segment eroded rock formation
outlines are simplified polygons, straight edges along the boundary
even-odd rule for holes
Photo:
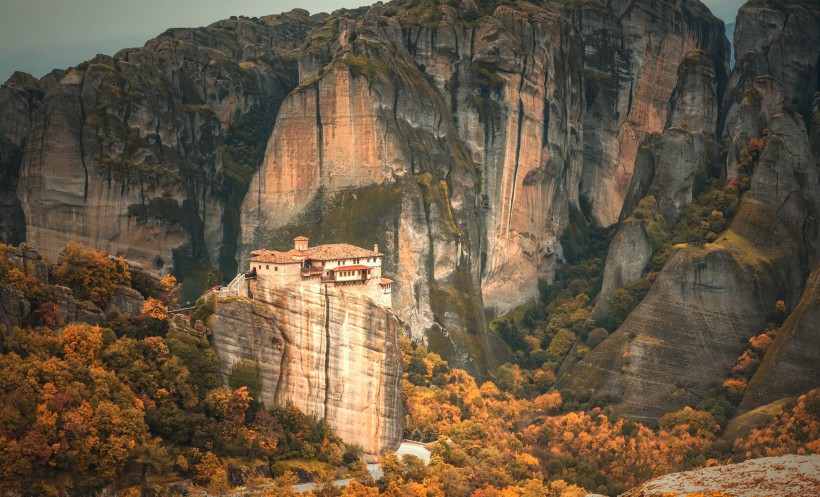
[[[223,21],[206,28],[169,30],[140,48],[122,50],[113,57],[99,56],[67,71],[56,71],[39,81],[17,74],[2,88],[2,175],[15,178],[3,181],[0,202],[5,215],[17,199],[7,189],[15,187],[21,216],[4,216],[4,226],[11,226],[25,215],[25,225],[14,230],[52,259],[70,239],[123,256],[157,272],[172,269],[184,276],[221,265],[226,273],[236,267],[233,258],[238,231],[238,208],[260,156],[260,143],[269,135],[280,100],[295,84],[295,65],[281,55],[301,41],[313,22],[304,11],[257,20],[237,19]],[[4,227],[4,238],[13,241],[13,236]]]
[[[638,146],[648,133],[663,131],[680,64],[692,48],[712,66],[711,99],[715,101],[725,85],[728,48],[719,22],[697,3],[620,1],[605,8],[587,3],[514,7],[464,1],[454,4],[396,2],[374,6],[358,16],[338,12],[310,37],[300,53],[300,86],[284,101],[262,165],[243,204],[243,240],[246,250],[265,243],[281,245],[298,233],[306,233],[313,239],[344,238],[358,244],[367,233],[377,233],[379,244],[394,254],[387,267],[397,278],[394,308],[418,338],[429,338],[457,365],[476,371],[498,363],[498,357],[482,356],[482,350],[497,349],[485,329],[484,308],[500,313],[536,296],[538,278],[549,278],[562,255],[559,240],[573,210],[605,225],[616,221],[626,194]],[[365,214],[371,226],[357,222]]]
[[[750,381],[738,409],[740,416],[730,424],[728,432],[744,431],[762,423],[781,410],[784,401],[820,386],[820,369],[816,368],[820,361],[820,325],[820,267],[818,265],[809,277],[799,302],[790,316],[781,327],[774,342],[766,354],[760,366]],[[744,416],[747,412],[758,410],[756,415]]]
[[[378,454],[384,450],[396,450],[401,440],[403,421],[401,385],[401,356],[398,346],[399,322],[393,314],[358,292],[322,285],[318,282],[296,283],[283,287],[268,286],[261,281],[251,281],[253,300],[237,297],[220,300],[209,323],[213,345],[220,359],[220,372],[227,383],[236,365],[243,362],[258,367],[261,381],[261,401],[269,405],[291,403],[304,412],[325,420],[345,442],[360,444],[368,454]]]
[[[791,309],[798,303],[808,272],[817,262],[819,198],[818,170],[810,141],[815,132],[808,129],[798,108],[817,88],[811,76],[797,82],[788,75],[781,84],[782,63],[773,59],[786,42],[797,53],[792,60],[807,62],[816,68],[816,41],[811,42],[814,48],[809,55],[804,40],[795,40],[787,24],[772,23],[752,35],[769,41],[737,43],[739,58],[731,78],[721,117],[723,141],[729,146],[722,177],[744,182],[736,166],[754,138],[765,145],[748,179],[748,189],[728,230],[703,246],[679,246],[662,269],[649,293],[618,329],[559,380],[559,386],[619,396],[616,411],[650,423],[664,413],[689,405],[697,405],[708,389],[723,380],[742,349],[742,343],[763,330],[765,313],[781,298]],[[690,201],[695,167],[677,154],[677,160],[651,161],[654,173],[636,172],[631,190],[657,194],[656,209],[671,226],[684,203]],[[635,234],[627,237],[628,217],[609,253],[603,289],[609,291],[622,280],[642,275],[636,268],[624,266],[623,257],[630,254],[628,247],[645,245],[646,232],[630,228]],[[769,7],[753,3],[740,10],[739,25],[756,23],[746,17],[767,15]],[[755,383],[772,385],[765,397],[772,400],[797,393],[793,389],[776,387],[778,380],[761,378]],[[798,15],[812,18],[798,23],[820,22],[820,13],[806,6],[785,9],[788,20]],[[660,189],[646,188],[659,173],[667,178]],[[684,148],[691,157],[698,149],[693,140]],[[746,63],[758,59],[772,61],[767,65]],[[659,140],[649,153],[663,152]],[[745,36],[743,29],[736,33],[736,41]],[[704,120],[711,132],[713,117]],[[762,393],[752,388],[750,398]]]

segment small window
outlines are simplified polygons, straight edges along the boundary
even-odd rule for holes
[[[278,271],[278,266],[275,266],[275,271]]]
[[[269,269],[269,265],[266,264],[265,267],[266,270]]]

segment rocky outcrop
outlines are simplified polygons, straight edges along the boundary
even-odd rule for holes
[[[504,2],[423,2],[400,1],[315,17],[302,10],[263,18],[233,18],[204,28],[170,30],[140,48],[98,57],[67,71],[58,71],[39,81],[18,74],[3,89],[9,126],[3,128],[2,174],[9,176],[0,194],[4,238],[20,232],[53,258],[69,238],[101,248],[160,273],[170,269],[189,281],[184,288],[190,298],[212,270],[230,278],[249,248],[280,243],[302,233],[317,241],[377,242],[391,255],[384,266],[397,279],[393,304],[416,338],[440,343],[454,364],[479,372],[505,359],[504,346],[487,330],[484,310],[503,312],[537,296],[538,279],[549,279],[563,255],[558,240],[575,211],[604,226],[617,221],[639,147],[646,135],[663,131],[680,64],[694,48],[715,66],[716,96],[723,92],[728,47],[721,23],[697,2],[629,0],[509,6]]]
[[[24,73],[15,72],[9,80],[0,87],[0,242],[8,244],[18,245],[26,240],[26,225],[22,205],[17,193],[21,164],[27,136],[31,128],[33,114],[53,80],[60,72],[56,71],[40,80]]]
[[[298,283],[283,287],[271,287],[255,281],[250,284],[254,300],[237,297],[220,300],[209,323],[213,345],[220,359],[220,373],[227,384],[238,363],[250,364],[258,368],[261,385],[261,401],[269,405],[291,402],[303,412],[325,420],[344,441],[361,445],[368,454],[378,454],[384,450],[396,450],[401,440],[403,421],[401,386],[401,357],[398,345],[399,323],[392,313],[359,293],[314,283]]]
[[[775,3],[758,0],[752,0],[741,7],[738,13],[734,34],[736,64],[727,86],[727,93],[722,106],[722,122],[729,124],[735,121],[739,107],[754,78],[767,75],[779,82],[783,89],[783,102],[802,115],[804,122],[809,122],[815,94],[818,89],[817,48],[820,44],[820,9],[814,2],[781,2]]]
[[[817,181],[806,181],[804,189],[789,190],[785,178],[793,178],[803,163],[783,151],[781,143],[789,139],[808,141],[805,134],[774,134],[772,130],[758,167],[771,161],[770,165],[754,170],[752,185],[727,231],[705,247],[683,246],[672,255],[646,297],[615,332],[559,380],[559,385],[621,396],[617,408],[620,413],[644,421],[653,421],[666,412],[697,404],[711,385],[728,374],[731,365],[741,352],[743,342],[763,328],[765,314],[780,298],[792,305],[797,301],[803,282],[802,261],[805,257],[804,234],[814,232],[815,212],[811,199],[817,186]],[[772,175],[772,168],[781,179],[778,191],[793,199],[789,203],[803,209],[784,209],[777,195],[770,193],[770,183],[754,177]]]
[[[801,298],[794,310],[780,329],[777,336],[747,388],[738,410],[742,413],[785,397],[790,397],[802,394],[820,385],[820,370],[816,367],[820,362],[820,327],[820,268],[818,265],[809,277]]]
[[[653,249],[647,231],[647,224],[635,220],[621,224],[611,243],[604,269],[602,285],[594,310],[595,317],[604,315],[609,307],[609,301],[616,290],[625,287],[634,282],[644,275],[653,253]]]
[[[748,200],[736,216],[731,229],[715,243],[702,248],[687,246],[676,249],[647,295],[621,326],[559,380],[559,387],[614,395],[620,399],[615,409],[621,414],[640,421],[651,423],[666,412],[678,410],[686,405],[697,405],[708,389],[719,378],[724,378],[742,350],[744,342],[764,326],[764,316],[790,282],[790,270],[798,261],[794,239],[766,205]]]
[[[559,380],[559,386],[619,396],[617,412],[644,421],[652,422],[665,412],[677,410],[686,405],[697,405],[707,389],[727,376],[730,366],[742,350],[740,344],[763,329],[765,313],[781,298],[790,306],[797,304],[808,270],[816,264],[820,209],[817,165],[814,161],[808,133],[800,115],[791,107],[797,87],[805,94],[807,82],[780,84],[774,77],[752,75],[741,54],[730,82],[731,92],[737,92],[741,81],[746,85],[739,102],[724,108],[724,143],[730,144],[723,177],[749,188],[728,230],[703,247],[680,246],[663,268],[649,293],[618,329]],[[736,166],[744,153],[748,157],[751,137],[764,147],[750,172],[748,162],[742,178]],[[647,185],[652,176],[643,172],[632,180]],[[658,209],[667,221],[675,210]],[[662,185],[657,195],[671,199]],[[680,170],[667,166],[674,179]],[[671,182],[675,192],[681,183]]]
[[[11,329],[15,326],[21,326],[24,318],[31,312],[31,305],[21,290],[5,285],[0,285],[0,325],[4,325],[7,330]]]
[[[291,14],[260,19],[233,19],[216,23],[207,28],[170,30],[140,48],[120,51],[114,57],[100,56],[52,77],[53,83],[28,80],[28,94],[20,89],[22,77],[13,77],[2,91],[16,100],[4,112],[20,110],[10,117],[15,129],[1,129],[7,141],[20,148],[19,183],[16,190],[25,218],[25,239],[53,259],[69,239],[121,255],[159,273],[174,269],[182,278],[221,266],[226,275],[234,271],[238,224],[238,207],[261,157],[260,146],[270,132],[280,100],[295,84],[295,65],[281,55],[300,43],[313,22],[303,10]]]
[[[780,497],[799,497],[818,494],[820,490],[820,482],[817,477],[820,472],[820,455],[786,455],[787,456],[761,458],[749,460],[742,463],[705,468],[692,471],[671,474],[654,479],[624,493],[619,497],[660,497],[692,495],[710,495],[714,494],[729,495],[736,497],[750,497],[762,495],[776,495]]]
[[[695,50],[687,54],[678,71],[677,82],[670,104],[666,125],[662,133],[649,135],[640,145],[634,165],[634,172],[620,216],[622,222],[609,250],[605,267],[602,286],[594,311],[595,316],[604,316],[609,306],[609,300],[617,288],[626,287],[644,275],[654,252],[659,251],[662,236],[674,230],[685,206],[694,200],[697,179],[704,183],[713,175],[712,170],[719,159],[719,147],[715,140],[718,106],[717,98],[720,78],[714,63],[703,51]],[[644,207],[639,215],[634,214],[642,202]],[[654,246],[650,239],[649,232],[654,234]]]
[[[608,225],[618,218],[638,146],[646,134],[663,130],[676,81],[676,71],[692,48],[713,65],[712,100],[723,89],[728,48],[719,22],[696,4],[665,2],[623,2],[604,8],[582,3],[561,7],[528,5],[526,9],[464,1],[457,6],[429,2],[376,5],[361,13],[337,12],[309,36],[300,54],[300,85],[283,104],[262,165],[243,204],[243,242],[246,249],[264,245],[285,246],[294,235],[303,233],[318,241],[343,238],[358,244],[372,243],[373,234],[391,256],[385,271],[398,277],[393,306],[418,339],[428,338],[458,352],[447,359],[476,372],[499,361],[497,356],[461,361],[461,352],[488,350],[493,339],[485,330],[484,307],[500,313],[537,296],[537,280],[550,277],[562,254],[559,239],[573,210],[584,210],[596,221]]]
[[[21,270],[24,274],[34,276],[39,280],[47,283],[49,280],[49,266],[37,250],[26,244],[22,244],[18,246],[5,246],[5,256],[11,264]]]
[[[714,23],[710,14],[700,4],[661,2],[648,6],[638,2],[612,2],[612,11],[604,12],[596,5],[588,2],[580,12],[583,31],[590,33],[586,39],[587,73],[594,75],[595,85],[586,84],[587,104],[593,97],[595,103],[585,115],[585,133],[590,127],[597,140],[585,141],[585,162],[596,166],[585,168],[581,195],[592,205],[593,218],[606,225],[616,222],[632,175],[633,165],[643,139],[649,134],[662,132],[669,118],[668,109],[681,64],[691,49],[702,49],[715,68],[715,98],[719,99],[725,87],[728,69],[728,48],[721,23]],[[613,36],[607,26],[617,21],[619,36]],[[708,95],[702,94],[696,98],[702,102]],[[684,24],[695,29],[679,30]],[[606,188],[598,186],[604,177]],[[708,110],[703,115],[707,119],[710,114]]]
[[[336,21],[340,39],[334,59],[312,81],[304,82],[284,101],[262,165],[243,204],[243,254],[253,247],[289,245],[295,230],[318,242],[341,240],[366,246],[376,241],[388,256],[385,271],[398,281],[393,305],[414,329],[422,331],[434,325],[483,331],[473,311],[482,308],[476,268],[479,224],[475,209],[478,184],[471,158],[453,129],[452,120],[439,95],[406,52],[392,43],[398,26],[394,24],[381,29],[377,19],[351,20],[339,17]],[[450,300],[462,300],[462,312],[449,312]]]
[[[119,285],[116,290],[105,312],[110,312],[115,309],[129,316],[140,314],[145,300],[143,296],[136,290],[125,286]]]

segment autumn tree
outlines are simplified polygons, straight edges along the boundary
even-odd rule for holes
[[[752,430],[745,439],[739,439],[735,441],[735,452],[745,458],[766,457],[788,454],[820,454],[820,389],[815,389],[801,396],[794,405],[786,407],[782,412],[775,416],[763,427]]]
[[[74,242],[69,242],[61,252],[53,272],[56,279],[72,289],[77,297],[83,300],[89,300],[103,309],[113,296],[118,285],[128,285],[130,281],[130,272],[128,266],[121,257],[115,260],[110,259],[106,252],[89,248]]]
[[[34,492],[84,493],[103,486],[122,473],[133,450],[146,436],[147,430],[139,404],[133,393],[112,372],[102,369],[96,359],[100,342],[98,329],[83,325],[68,328],[61,341],[62,347],[59,355],[45,358],[34,355],[23,357],[13,353],[0,356],[0,447],[1,489],[8,490],[30,489]]]
[[[166,307],[172,307],[177,304],[179,290],[181,289],[181,285],[177,281],[175,277],[169,273],[164,276],[160,281],[161,292],[158,298]]]
[[[102,334],[99,327],[83,324],[73,324],[65,327],[60,334],[62,349],[67,359],[72,360],[76,360],[88,366],[98,360],[102,346]]]

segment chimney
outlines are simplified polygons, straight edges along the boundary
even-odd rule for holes
[[[294,239],[294,246],[295,250],[300,251],[302,251],[307,250],[308,246],[309,239],[303,236],[299,236]]]
[[[378,253],[378,244],[374,244],[374,248],[373,249],[374,253]]]

